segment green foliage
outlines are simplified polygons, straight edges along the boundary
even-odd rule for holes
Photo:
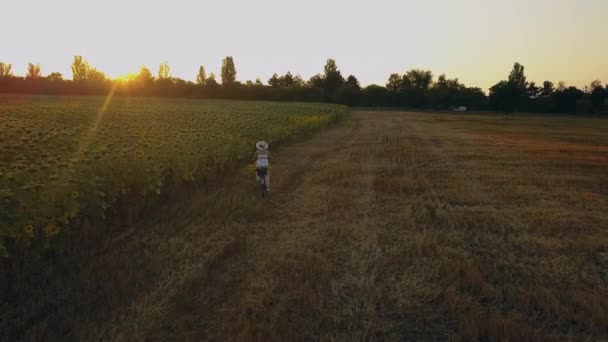
[[[402,79],[401,88],[413,88],[423,90],[427,90],[431,86],[433,79],[433,73],[429,70],[413,69],[408,71],[403,75]]]
[[[227,56],[222,62],[221,72],[221,76],[222,84],[225,85],[231,85],[235,83],[236,81],[236,68],[232,57],[231,56]]]
[[[166,61],[160,63],[159,68],[158,75],[158,79],[163,80],[168,79],[171,77],[169,63]]]
[[[537,86],[535,82],[530,82],[527,88],[527,93],[529,98],[535,98],[539,96],[542,90],[542,88]]]
[[[357,78],[353,75],[349,75],[346,80],[344,86],[347,88],[355,89],[360,90],[361,88],[360,84]]]
[[[310,78],[308,82],[308,86],[312,88],[322,88],[324,83],[324,79],[322,75],[318,74],[316,74]]]
[[[72,70],[73,77],[72,77],[74,81],[79,81],[86,80],[88,77],[88,73],[90,68],[88,62],[84,61],[82,57],[83,56],[75,56],[73,62],[71,66],[71,72]]]
[[[553,93],[551,97],[553,104],[555,107],[554,111],[558,112],[562,112],[577,113],[578,101],[584,97],[585,93],[575,87],[564,87],[565,88],[558,87],[557,91]]]
[[[8,78],[13,76],[12,67],[12,66],[13,65],[2,62],[0,62],[0,78]]]
[[[523,64],[515,63],[507,78],[491,87],[489,97],[479,88],[467,87],[456,78],[450,79],[441,74],[434,83],[432,71],[422,69],[411,69],[402,74],[392,73],[384,87],[373,85],[363,90],[354,74],[344,79],[334,59],[328,59],[321,74],[314,75],[306,82],[298,75],[289,71],[283,75],[275,73],[269,78],[267,87],[258,79],[241,83],[236,80],[236,70],[232,57],[228,56],[222,62],[221,85],[212,73],[207,77],[204,67],[200,66],[195,83],[171,76],[169,65],[164,61],[159,68],[159,77],[155,79],[149,69],[142,67],[138,76],[112,82],[103,73],[92,67],[79,56],[75,56],[72,66],[74,82],[62,79],[60,74],[54,73],[42,78],[36,65],[30,65],[28,77],[13,77],[11,65],[0,63],[0,93],[107,95],[111,91],[116,95],[196,98],[339,103],[356,106],[437,108],[446,109],[463,106],[473,110],[493,109],[507,112],[511,111],[608,114],[608,91],[598,80],[581,90],[567,86],[561,81],[556,88],[552,82],[546,81],[540,87],[534,82],[528,82]],[[590,102],[592,110],[588,110]]]
[[[597,110],[599,108],[603,105],[606,99],[608,99],[608,89],[603,87],[600,80],[596,80],[591,83],[589,87],[590,99],[593,108]]]
[[[281,84],[280,79],[277,73],[274,73],[270,79],[269,77],[268,83],[271,87],[276,88],[280,86]]]
[[[526,75],[525,77],[524,70],[525,70],[524,66],[517,62],[516,62],[513,67],[512,71],[510,73],[508,78],[508,82],[518,89],[525,89],[527,86]]]
[[[46,77],[48,81],[55,82],[63,81],[63,76],[61,73],[57,72],[52,72]]]
[[[283,87],[304,87],[305,83],[299,75],[293,76],[291,72],[288,71],[284,76],[280,76],[275,72],[268,81],[269,85],[274,88]]]
[[[344,83],[344,79],[336,64],[335,59],[328,59],[324,68],[323,84],[322,88],[324,89],[326,98],[330,101],[334,99],[334,95],[337,89],[339,89]]]
[[[389,77],[386,87],[389,91],[396,92],[398,92],[401,87],[402,79],[400,75],[396,73],[392,73]]]
[[[554,83],[550,81],[545,81],[544,80],[542,89],[540,95],[546,97],[551,95],[554,91],[555,90]]]
[[[250,153],[255,141],[263,139],[275,144],[328,124],[344,113],[345,107],[319,104],[293,104],[208,101],[115,98],[105,107],[103,98],[33,98],[25,103],[17,97],[3,96],[0,107],[0,150],[4,151],[0,156],[0,255],[11,252],[7,246],[42,248],[66,230],[77,229],[82,221],[102,221],[123,197],[139,202],[157,197],[167,190],[167,184],[177,184],[203,179],[237,160],[244,160]]]
[[[41,69],[39,64],[28,63],[28,65],[26,79],[37,79],[41,77]]]
[[[336,95],[336,102],[344,104],[351,106],[357,106],[362,105],[361,98],[362,98],[361,93],[361,89],[357,88],[353,86],[343,87],[337,90]]]
[[[519,95],[518,90],[514,84],[507,81],[502,81],[490,88],[490,94],[489,96],[491,105],[494,109],[502,111],[506,113],[510,113],[515,110]]]
[[[521,109],[532,95],[535,97],[540,91],[533,83],[533,88],[530,88],[524,73],[524,66],[516,62],[508,77],[507,81],[502,81],[490,88],[490,102],[493,108],[499,110],[509,113]]]
[[[153,84],[154,80],[154,78],[151,72],[147,67],[143,66],[141,66],[138,74],[135,79],[135,82],[141,87],[149,87]]]
[[[459,82],[458,78],[452,79],[448,79],[443,73],[429,90],[429,98],[431,102],[441,107],[448,107],[456,103],[463,102],[458,100],[462,98],[461,94],[467,89],[464,85]]]
[[[423,106],[427,100],[427,94],[433,81],[433,75],[431,71],[418,69],[412,69],[401,75],[394,73],[390,75],[386,86],[387,90],[391,92],[391,96],[390,105],[405,105],[417,107]]]
[[[107,81],[108,79],[104,73],[95,68],[91,68],[88,73],[87,78],[89,80],[94,83],[99,83]]]
[[[210,73],[208,78],[206,80],[205,84],[208,86],[213,87],[218,86],[218,84],[216,80],[216,76],[213,72],[211,73]]]
[[[197,73],[196,83],[199,85],[204,85],[206,81],[206,75],[204,67],[201,65],[199,68],[198,75]]]

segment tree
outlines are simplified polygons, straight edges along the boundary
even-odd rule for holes
[[[430,86],[432,84],[433,76],[432,72],[429,70],[413,69],[408,71],[403,75],[402,79],[401,88],[413,87],[422,90],[427,90]]]
[[[236,81],[236,74],[237,74],[234,62],[232,57],[230,56],[226,56],[222,62],[221,74],[222,84],[225,85],[233,85]]]
[[[355,89],[360,90],[361,88],[360,84],[356,77],[353,75],[349,75],[346,80],[345,85],[346,87]]]
[[[371,106],[385,106],[390,105],[390,97],[391,93],[389,92],[387,88],[373,84],[366,87],[362,90],[363,96],[363,104]]]
[[[304,87],[306,82],[305,82],[299,74],[298,74],[294,77],[293,86],[298,87]]]
[[[289,70],[285,75],[281,76],[275,73],[272,76],[268,81],[269,85],[274,88],[283,87],[302,87],[305,83],[299,75],[294,76]]]
[[[208,78],[206,79],[206,83],[204,83],[208,86],[217,86],[218,84],[216,80],[216,77],[214,73],[210,73]]]
[[[447,88],[447,83],[448,85],[447,79],[445,74],[441,74],[438,78],[437,82],[435,82],[434,86],[436,87],[443,88]]]
[[[555,90],[553,82],[548,81],[544,81],[543,84],[543,86],[541,92],[541,96],[546,97],[550,96],[554,91]]]
[[[399,74],[395,73],[391,73],[389,77],[388,81],[386,85],[387,90],[394,92],[397,92],[401,88],[402,78]]]
[[[171,77],[170,73],[170,69],[169,65],[167,61],[163,61],[165,62],[161,62],[159,66],[158,77],[159,80],[163,80],[168,79]]]
[[[463,87],[457,96],[457,100],[458,104],[466,106],[469,108],[478,109],[485,109],[486,107],[487,98],[484,92],[480,88],[474,87]]]
[[[596,80],[591,83],[589,87],[590,91],[590,101],[595,111],[601,106],[602,106],[606,98],[608,98],[608,90],[604,88],[599,80]]]
[[[438,77],[438,81],[434,83],[428,91],[428,96],[432,105],[443,107],[447,107],[455,105],[466,105],[463,102],[464,97],[458,95],[467,88],[464,85],[460,83],[458,78],[453,79],[449,79],[443,74]]]
[[[324,83],[324,79],[322,75],[318,74],[311,77],[308,82],[309,87],[316,88],[322,88]]]
[[[505,113],[509,113],[513,112],[516,108],[516,103],[519,96],[518,90],[515,84],[507,81],[503,80],[490,88],[490,96],[489,94],[490,105],[496,110],[504,111]]]
[[[139,72],[132,81],[133,83],[134,89],[137,93],[142,94],[149,95],[153,91],[154,77],[150,69],[142,65],[140,68]]]
[[[537,86],[536,86],[535,82],[530,82],[527,88],[527,94],[529,98],[536,98],[541,92],[542,90],[543,89]]]
[[[362,100],[363,98],[359,82],[355,76],[349,75],[341,88],[336,91],[336,99],[338,103],[340,103],[352,106],[362,104]]]
[[[256,78],[255,83],[255,85],[259,86],[263,86],[263,84],[260,78],[258,78],[260,77]]]
[[[288,71],[281,79],[281,85],[285,87],[288,87],[293,86],[295,82],[294,79],[293,75]]]
[[[268,83],[271,87],[276,88],[280,86],[281,82],[281,81],[277,73],[274,73],[270,79],[269,77]]]
[[[13,65],[1,62],[0,63],[0,78],[6,78],[13,77],[12,66]]]
[[[41,77],[41,69],[39,64],[28,63],[28,65],[26,79],[37,79]]]
[[[87,79],[94,83],[102,83],[108,80],[105,74],[95,68],[91,68],[88,73]]]
[[[46,77],[47,79],[48,80],[52,82],[62,81],[63,79],[63,77],[61,73],[57,72],[53,72]]]
[[[524,66],[517,62],[516,62],[513,67],[512,71],[510,73],[508,78],[508,82],[512,84],[517,88],[523,90],[525,90],[527,86],[526,76],[524,74]]]
[[[326,63],[324,67],[324,74],[326,78],[330,76],[335,75],[334,76],[339,74],[341,75],[336,63],[334,59],[329,58],[326,62]]]
[[[575,87],[565,87],[564,84],[564,88],[560,88],[552,94],[552,100],[554,107],[553,109],[558,112],[569,113],[576,113],[577,103],[585,94],[584,92],[580,90]]]
[[[507,81],[502,81],[500,82],[490,89],[490,101],[494,108],[507,112],[511,112],[520,108],[523,103],[525,103],[528,97],[528,84],[524,72],[524,66],[516,62],[508,77]]]
[[[201,85],[205,84],[206,78],[205,70],[203,66],[201,65],[198,72],[196,82],[197,84]]]
[[[449,89],[455,91],[459,91],[466,87],[462,84],[460,83],[458,78],[454,78],[456,79],[447,79],[446,86]]]
[[[356,106],[362,104],[362,91],[358,88],[346,86],[339,88],[336,92],[336,102],[339,103],[351,106]]]
[[[344,82],[344,79],[341,74],[334,59],[328,59],[324,68],[323,84],[322,88],[324,89],[325,95],[327,99],[332,100],[334,96],[336,90],[342,86]]]
[[[86,80],[88,77],[88,73],[90,68],[88,62],[83,60],[82,56],[75,56],[73,62],[71,66],[72,75],[73,75],[72,79],[75,81],[79,81]]]
[[[590,92],[597,88],[602,87],[602,83],[601,81],[596,79],[590,83],[590,85],[585,87],[588,91],[589,92]]]
[[[144,86],[149,86],[153,83],[154,79],[154,78],[151,72],[147,67],[143,66],[141,66],[138,74],[136,78],[137,82]]]

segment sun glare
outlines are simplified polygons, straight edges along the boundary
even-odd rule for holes
[[[129,73],[131,74],[127,74],[121,75],[116,77],[115,80],[121,82],[127,82],[135,78],[137,75],[133,73]]]

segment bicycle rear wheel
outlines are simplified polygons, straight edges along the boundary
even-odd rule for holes
[[[266,193],[266,186],[264,178],[262,178],[260,182],[261,195],[263,199],[264,198]]]

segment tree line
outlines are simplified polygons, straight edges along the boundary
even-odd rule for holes
[[[581,89],[559,82],[557,86],[550,81],[544,81],[541,86],[527,80],[523,65],[515,63],[508,77],[491,87],[488,96],[479,88],[466,86],[456,78],[451,79],[442,74],[435,80],[432,71],[417,69],[409,70],[402,74],[392,73],[384,86],[372,84],[363,88],[354,74],[344,77],[333,59],[328,59],[322,72],[306,80],[299,75],[288,72],[282,75],[276,73],[265,83],[259,79],[242,82],[238,81],[236,68],[233,58],[229,56],[222,61],[220,81],[218,82],[214,73],[206,73],[204,66],[200,66],[194,83],[173,76],[168,62],[161,62],[155,76],[149,68],[142,66],[138,73],[125,78],[111,80],[101,71],[93,67],[80,56],[75,56],[71,65],[72,79],[64,79],[62,74],[54,72],[42,77],[40,65],[29,62],[26,77],[14,76],[11,64],[0,63],[0,92],[9,93],[97,95],[104,95],[111,91],[118,95],[135,96],[156,96],[198,98],[339,103],[354,106],[430,108],[435,109],[448,109],[461,106],[476,110],[497,110],[505,112],[545,112],[549,113],[608,114],[608,86],[596,81]]]

